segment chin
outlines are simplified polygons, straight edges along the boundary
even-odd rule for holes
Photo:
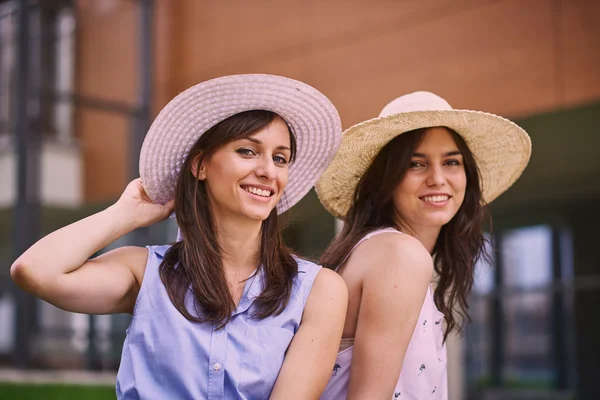
[[[261,221],[261,222],[266,220],[267,219],[269,215],[268,214],[266,215],[248,215],[248,218],[254,220]]]
[[[442,228],[441,227],[447,224],[452,220],[452,216],[443,216],[440,215],[436,216],[431,216],[428,220],[429,224],[438,227]]]
[[[246,217],[250,219],[263,221],[267,219],[269,216],[272,210],[272,208],[271,208],[267,210],[247,210],[243,213]]]

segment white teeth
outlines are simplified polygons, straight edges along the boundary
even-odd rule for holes
[[[449,198],[449,196],[445,195],[438,195],[434,196],[427,196],[423,197],[423,200],[429,202],[440,202],[447,201]]]
[[[271,191],[265,189],[265,190],[253,187],[245,187],[244,190],[250,193],[258,195],[264,197],[268,197],[271,195]]]

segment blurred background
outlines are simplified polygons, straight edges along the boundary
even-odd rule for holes
[[[9,276],[10,265],[25,249],[43,235],[108,206],[117,199],[128,181],[138,176],[138,152],[152,118],[175,94],[200,81],[233,73],[274,73],[305,81],[327,95],[338,108],[345,128],[375,116],[392,98],[417,90],[429,90],[447,99],[453,107],[489,111],[515,120],[529,132],[534,146],[530,164],[517,184],[490,206],[493,217],[494,266],[478,265],[476,284],[470,300],[471,321],[464,336],[449,338],[450,399],[600,399],[600,262],[597,254],[600,198],[600,0],[221,0],[0,0],[0,399],[27,398],[114,398],[114,380],[129,315],[91,316],[64,312],[15,288]],[[288,214],[287,240],[301,255],[318,256],[335,234],[336,224],[312,192]],[[111,246],[167,243],[175,239],[176,227],[169,221],[132,233]]]

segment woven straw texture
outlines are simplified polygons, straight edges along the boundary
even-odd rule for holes
[[[432,93],[416,92],[417,97],[431,96],[424,101],[443,109],[432,110],[425,106],[425,111],[411,111],[398,113],[372,119],[352,126],[343,133],[340,148],[334,159],[317,183],[316,190],[320,200],[326,209],[335,217],[343,219],[350,209],[357,183],[383,147],[398,135],[415,129],[441,126],[450,128],[461,135],[474,155],[479,169],[484,201],[490,203],[511,186],[519,177],[528,163],[531,152],[531,141],[526,132],[513,122],[493,114],[467,110],[454,110],[442,99]],[[409,110],[416,109],[424,102],[416,101],[413,105],[408,97],[401,108]],[[387,105],[382,112],[383,116],[389,112]]]
[[[289,124],[297,140],[297,159],[290,165],[288,184],[278,205],[278,212],[282,213],[294,205],[310,191],[316,181],[332,160],[339,146],[341,133],[341,124],[339,114],[331,102],[321,93],[309,85],[284,77],[262,74],[247,74],[221,77],[200,83],[180,93],[163,108],[152,124],[143,143],[140,156],[140,176],[145,190],[154,202],[164,204],[173,198],[176,181],[182,165],[192,147],[202,134],[218,123],[240,112],[252,110],[267,110],[277,113]]]

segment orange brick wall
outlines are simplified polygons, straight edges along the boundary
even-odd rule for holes
[[[594,20],[600,13],[600,2],[592,0],[360,0],[266,0],[242,1],[155,0],[155,63],[154,112],[158,111],[171,97],[194,83],[225,74],[259,72],[280,74],[305,81],[323,91],[338,107],[345,127],[376,115],[385,103],[398,95],[416,90],[430,90],[442,95],[456,108],[474,108],[509,116],[523,116],[577,105],[600,99],[600,83],[596,71],[600,61],[600,25]],[[78,91],[131,103],[135,101],[137,86],[136,65],[138,32],[136,2],[121,0],[79,0],[80,18],[78,44]],[[125,185],[128,124],[115,121],[116,117],[88,111],[78,114],[78,132],[86,150],[86,198],[90,201],[115,198]]]

